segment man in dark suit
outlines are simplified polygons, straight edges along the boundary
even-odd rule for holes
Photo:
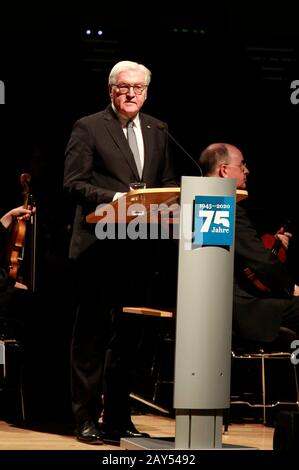
[[[299,288],[291,278],[284,264],[269,250],[265,248],[241,202],[237,204],[236,213],[235,238],[234,294],[233,299],[233,329],[239,335],[249,340],[271,342],[278,336],[280,326],[288,327],[299,334]],[[238,189],[245,189],[247,177],[249,173],[241,151],[233,145],[218,143],[209,146],[200,154],[199,163],[205,176],[212,176],[236,179],[236,185]],[[286,249],[291,235],[288,231],[282,234],[282,229],[277,232],[275,236]],[[256,281],[252,282],[248,276],[248,268],[250,274],[254,275]]]
[[[150,269],[151,253],[145,246],[144,240],[96,240],[94,225],[86,223],[86,216],[100,204],[114,201],[129,190],[131,182],[142,181],[149,187],[165,187],[177,185],[168,149],[167,132],[158,120],[140,111],[147,97],[147,91],[151,77],[150,71],[143,65],[128,61],[123,61],[116,64],[110,72],[108,83],[111,104],[103,111],[82,118],[75,123],[66,151],[64,187],[76,203],[76,210],[70,247],[70,257],[75,259],[76,279],[76,319],[73,332],[71,364],[72,370],[72,406],[77,428],[77,437],[80,441],[93,444],[112,441],[119,442],[120,437],[146,436],[136,429],[131,420],[129,405],[129,376],[132,357],[129,353],[132,345],[125,343],[117,312],[124,303],[144,301]],[[133,154],[127,138],[132,130],[137,148],[137,156]],[[103,425],[99,428],[98,421],[101,410],[101,397],[104,393],[104,406]],[[106,355],[105,385],[103,390],[103,378]],[[111,325],[111,312],[114,320]]]

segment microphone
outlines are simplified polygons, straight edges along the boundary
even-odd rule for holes
[[[161,123],[159,123],[157,127],[161,130],[165,130],[165,131],[169,137],[180,149],[183,153],[191,159],[191,160],[196,166],[200,173],[200,176],[203,176],[203,173],[201,168],[197,161],[193,159],[193,158],[185,149],[171,134],[168,130],[165,124]]]

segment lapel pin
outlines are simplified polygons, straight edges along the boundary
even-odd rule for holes
[[[152,127],[149,125],[147,125],[147,128],[150,129]]]

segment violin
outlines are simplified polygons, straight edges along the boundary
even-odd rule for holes
[[[25,221],[19,216],[11,225],[10,230],[6,255],[9,276],[18,281],[23,282],[18,273],[21,263],[24,257],[24,250],[26,235],[26,230],[27,226]],[[31,209],[31,204],[30,206],[29,201],[30,193],[29,184],[31,180],[31,175],[27,173],[23,173],[20,177],[20,182],[23,189],[22,195],[23,199],[23,205],[25,209]]]
[[[264,247],[268,249],[283,263],[285,263],[287,258],[286,249],[283,245],[280,239],[271,234],[266,233],[261,237]],[[271,289],[263,284],[256,276],[254,272],[248,267],[244,268],[244,272],[247,278],[260,290],[264,292],[270,292]],[[281,228],[278,233],[282,234],[290,229],[291,222],[288,219]]]
[[[281,240],[273,235],[269,234],[264,234],[261,238],[262,241],[265,247],[266,248],[270,250],[273,254],[277,256],[279,260],[284,264],[287,258],[285,246],[282,245]],[[288,230],[286,228],[282,228],[278,233],[283,233]]]

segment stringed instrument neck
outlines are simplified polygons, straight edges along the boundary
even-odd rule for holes
[[[286,263],[287,255],[286,250],[281,241],[277,236],[270,234],[265,233],[261,238],[264,247],[270,250],[282,263]],[[246,276],[252,283],[256,287],[261,291],[266,292],[270,292],[270,288],[260,281],[256,275],[256,273],[252,271],[250,267],[245,267],[243,270]],[[283,225],[278,233],[284,234],[286,231],[290,231],[291,223],[288,219]]]
[[[275,256],[277,256],[282,263],[286,262],[287,256],[286,250],[281,241],[277,236],[271,234],[265,233],[261,238],[262,241],[265,247],[266,248],[270,250]],[[291,221],[287,220],[283,225],[278,233],[282,234],[286,232],[291,230]]]

